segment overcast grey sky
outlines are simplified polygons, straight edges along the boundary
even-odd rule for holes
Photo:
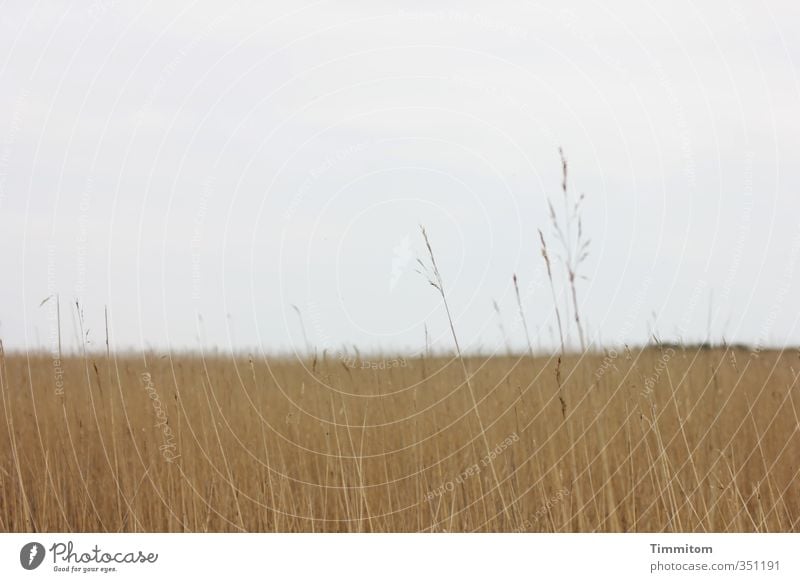
[[[132,2],[95,0],[94,4],[14,1],[4,4],[0,28],[0,256],[0,336],[8,348],[52,347],[55,327],[49,294],[61,296],[65,342],[74,343],[72,300],[80,299],[93,347],[104,344],[103,309],[109,306],[113,347],[301,350],[305,343],[293,304],[302,312],[309,344],[333,351],[352,343],[364,350],[420,350],[427,326],[435,348],[451,346],[440,299],[414,267],[423,250],[419,224],[429,231],[463,343],[472,349],[495,350],[505,345],[491,301],[497,301],[508,340],[515,348],[524,345],[510,276],[517,273],[535,345],[553,346],[553,310],[536,228],[548,229],[547,197],[559,197],[559,145],[567,152],[574,191],[585,193],[584,228],[593,241],[578,292],[591,337],[606,344],[644,342],[651,327],[665,339],[720,340],[770,344],[800,343],[797,300],[800,295],[800,94],[797,2],[780,2],[558,2],[365,2]]]

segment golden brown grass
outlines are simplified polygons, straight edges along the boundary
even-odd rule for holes
[[[519,357],[465,358],[473,400],[460,359],[446,357],[372,361],[380,369],[362,368],[365,362],[321,357],[316,363],[274,359],[250,363],[249,358],[104,354],[64,357],[64,395],[57,395],[50,355],[6,355],[1,358],[0,531],[797,531],[800,518],[800,461],[798,353],[659,348],[562,359]],[[164,410],[170,432],[158,425],[155,402]],[[150,373],[149,392],[141,374]]]

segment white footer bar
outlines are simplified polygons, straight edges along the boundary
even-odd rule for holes
[[[199,576],[203,579],[240,579],[381,581],[404,580],[491,580],[495,579],[550,580],[554,579],[635,581],[650,580],[746,580],[800,581],[800,534],[0,534],[0,580],[166,580],[171,577]]]

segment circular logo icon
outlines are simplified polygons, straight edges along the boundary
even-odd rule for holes
[[[20,562],[23,568],[27,570],[32,570],[41,565],[45,557],[45,549],[43,545],[37,542],[30,542],[23,546],[20,552]]]

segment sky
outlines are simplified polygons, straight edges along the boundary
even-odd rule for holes
[[[310,350],[417,353],[423,349],[450,350],[454,343],[441,297],[419,270],[429,259],[419,226],[427,228],[456,331],[464,350],[486,353],[528,349],[512,278],[518,278],[522,310],[534,350],[549,351],[559,344],[554,296],[564,322],[567,346],[579,341],[547,200],[564,220],[559,147],[568,161],[568,195],[582,196],[581,225],[589,250],[576,279],[576,303],[588,341],[597,346],[641,344],[654,334],[665,341],[723,341],[769,346],[800,345],[796,297],[800,296],[800,79],[798,75],[800,6],[793,2],[462,2],[177,2],[11,2],[0,22],[0,338],[10,350],[54,349],[58,335],[55,296],[59,298],[63,347],[105,349],[106,314],[112,349],[260,351],[271,354]],[[540,251],[540,228],[553,256],[553,288]]]

